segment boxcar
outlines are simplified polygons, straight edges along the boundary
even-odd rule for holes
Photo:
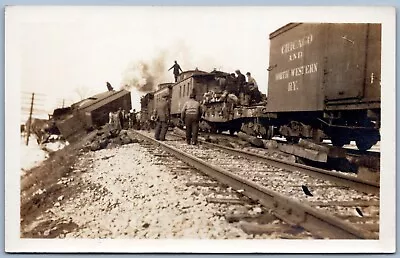
[[[304,136],[308,137],[316,132],[311,129],[321,129],[329,135],[335,145],[342,145],[354,139],[360,149],[368,149],[379,140],[380,114],[380,107],[381,41],[381,24],[333,24],[291,23],[270,34],[270,58],[267,112],[276,112],[281,126],[281,132],[289,136]]]
[[[72,105],[70,109],[66,112],[62,112],[62,114],[55,116],[56,124],[63,136],[68,139],[72,139],[75,135],[90,129],[106,124],[109,118],[109,112],[114,112],[121,108],[127,111],[131,110],[131,96],[129,91],[123,90],[118,91],[109,91],[98,94],[83,100]]]

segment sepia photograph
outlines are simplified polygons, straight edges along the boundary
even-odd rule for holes
[[[5,10],[5,90],[6,164],[5,185],[6,252],[180,252],[209,253],[232,252],[283,252],[287,253],[316,252],[395,252],[395,9],[388,7],[319,7],[215,6],[211,7],[125,6],[8,6]]]

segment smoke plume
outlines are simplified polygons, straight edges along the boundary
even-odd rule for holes
[[[174,80],[173,72],[168,70],[173,64],[173,60],[177,60],[183,71],[190,70],[197,68],[201,70],[210,71],[214,68],[219,68],[212,54],[208,56],[200,55],[200,58],[196,58],[189,47],[188,47],[184,41],[178,41],[167,48],[160,51],[157,57],[148,61],[143,60],[129,64],[122,77],[122,89],[130,90],[134,89],[144,93],[155,91],[160,83],[173,82]]]
[[[148,62],[142,60],[136,63],[131,63],[127,68],[123,75],[122,88],[126,90],[136,89],[141,92],[150,92],[156,90],[158,84],[165,82],[166,72],[165,59],[165,55],[162,51],[159,56],[152,60]]]

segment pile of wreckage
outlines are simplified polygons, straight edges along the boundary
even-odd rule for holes
[[[129,130],[122,130],[118,128],[112,124],[107,124],[92,132],[91,133],[91,137],[89,137],[85,145],[84,144],[84,149],[87,150],[96,151],[102,149],[108,149],[127,144],[133,143],[137,143],[138,141]]]

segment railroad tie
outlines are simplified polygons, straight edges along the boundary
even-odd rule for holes
[[[270,234],[279,232],[280,233],[296,233],[293,231],[299,231],[300,227],[294,227],[288,224],[259,224],[250,222],[242,221],[238,223],[240,223],[240,227],[245,233],[250,234],[260,235],[263,234]]]
[[[239,204],[244,204],[244,201],[240,199],[228,198],[215,198],[207,197],[206,200],[207,202],[212,203],[222,203]]]
[[[188,182],[187,181],[186,186],[190,187],[188,186],[194,186],[211,187],[217,187],[221,184],[220,183],[214,182]]]
[[[250,222],[254,221],[261,224],[266,224],[278,219],[277,217],[270,213],[262,214],[251,214],[247,213],[231,214],[231,213],[225,215],[225,218],[228,223],[238,222],[241,221],[245,221]]]

